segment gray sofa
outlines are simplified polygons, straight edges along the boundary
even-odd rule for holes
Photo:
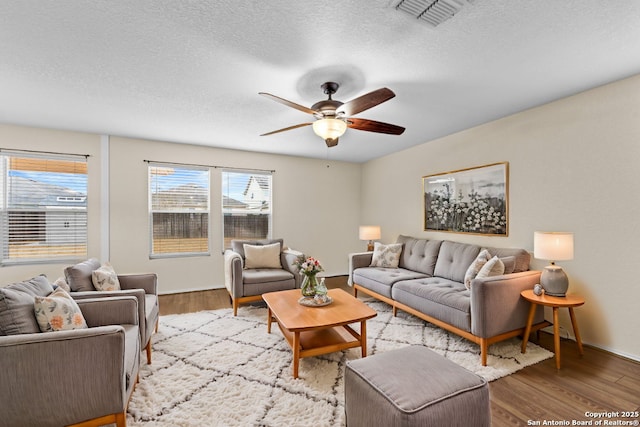
[[[94,426],[113,423],[122,427],[126,426],[126,408],[138,378],[141,351],[138,324],[137,298],[130,296],[90,299],[76,301],[89,328],[48,332],[40,332],[34,311],[34,300],[36,296],[46,297],[54,290],[44,275],[30,280],[0,287],[0,360],[2,364],[0,371],[0,426],[38,426],[89,425]]]
[[[525,249],[495,248],[481,248],[480,246],[449,241],[421,239],[400,235],[396,241],[402,245],[398,268],[371,267],[373,252],[350,254],[349,279],[356,295],[361,292],[392,305],[394,314],[400,309],[465,338],[480,345],[482,366],[486,366],[488,347],[492,344],[522,334],[526,325],[530,305],[519,295],[522,290],[531,289],[539,282],[540,271],[529,271],[530,254]],[[487,249],[491,255],[499,257],[505,267],[505,274],[470,280],[470,290],[464,285],[465,274],[482,249]],[[544,319],[543,310],[540,306],[535,314],[533,331],[549,325]]]

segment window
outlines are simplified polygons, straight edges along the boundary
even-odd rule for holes
[[[176,167],[162,164],[150,163],[149,168],[149,184],[151,239],[151,257],[183,256],[188,255],[201,255],[209,253],[208,230],[210,202],[209,177],[209,168],[195,167]]]
[[[23,153],[2,151],[0,155],[0,261],[2,265],[70,260],[86,258],[87,254],[87,162],[85,156],[70,156],[41,153]]]
[[[271,238],[272,204],[272,176],[270,172],[262,172],[222,171],[222,202],[224,249],[229,248],[232,239],[258,239]]]

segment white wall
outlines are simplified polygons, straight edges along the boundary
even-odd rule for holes
[[[391,242],[400,234],[505,247],[521,247],[532,251],[534,230],[575,232],[575,260],[560,262],[570,278],[570,292],[583,294],[587,304],[575,310],[583,342],[640,360],[640,351],[638,305],[640,301],[640,284],[637,276],[637,257],[640,253],[640,202],[638,186],[640,178],[640,75],[567,98],[408,149],[367,163],[363,168],[362,221],[382,225],[382,241]],[[510,170],[509,237],[488,237],[423,231],[422,176],[508,160]],[[572,329],[565,309],[561,312],[561,324],[567,331]],[[546,262],[534,260],[533,268],[541,269]]]
[[[2,125],[0,129],[0,147],[82,154],[89,154],[89,256],[111,262],[118,273],[157,272],[160,293],[224,287],[221,214],[221,184],[220,169],[211,169],[211,255],[204,256],[149,260],[149,228],[147,160],[275,170],[273,177],[273,237],[284,237],[285,244],[320,259],[329,275],[346,274],[348,267],[348,253],[363,249],[357,235],[360,215],[361,164],[262,154],[174,143],[109,137],[108,150],[102,150],[101,136],[71,132]],[[52,281],[61,276],[68,263],[0,267],[0,285],[21,280],[43,273]],[[109,155],[109,195],[101,201],[102,155]],[[108,220],[110,234],[102,236],[103,224]],[[104,246],[109,248],[109,254],[102,254]]]

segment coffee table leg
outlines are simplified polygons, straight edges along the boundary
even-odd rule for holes
[[[271,309],[269,307],[268,309],[268,314],[267,327],[268,333],[271,333],[272,315]]]
[[[294,332],[293,339],[293,378],[298,378],[299,365],[300,353],[300,332]]]
[[[361,322],[360,333],[361,353],[361,357],[364,357],[363,358],[367,356],[367,343],[366,324],[366,320],[362,321]]]

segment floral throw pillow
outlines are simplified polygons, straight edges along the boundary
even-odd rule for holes
[[[39,328],[42,332],[46,332],[77,329],[83,329],[88,327],[80,309],[76,302],[72,298],[63,288],[59,287],[46,297],[35,296],[34,309]]]
[[[471,285],[471,281],[477,276],[479,272],[482,268],[491,258],[489,251],[484,248],[478,255],[468,268],[465,274],[464,280],[465,288],[470,289]]]
[[[96,290],[101,291],[116,291],[121,289],[117,274],[109,263],[105,263],[100,267],[92,272],[92,282]]]
[[[403,244],[401,243],[391,244],[385,245],[375,241],[374,246],[374,250],[370,267],[396,268],[398,267]]]

